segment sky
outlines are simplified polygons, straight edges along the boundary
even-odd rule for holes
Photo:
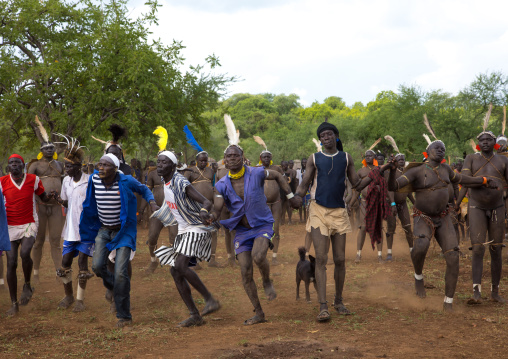
[[[397,91],[400,85],[416,85],[427,91],[439,89],[454,94],[470,84],[478,74],[495,71],[508,72],[508,2],[489,0],[478,1],[428,0],[379,0],[375,1],[349,0],[259,0],[255,1],[231,0],[159,0],[159,26],[152,26],[153,36],[170,45],[173,39],[182,41],[186,48],[183,53],[187,64],[202,64],[207,56],[213,53],[220,58],[221,66],[218,71],[236,76],[241,80],[229,86],[228,96],[237,93],[251,93],[298,94],[303,105],[308,106],[315,101],[322,102],[327,96],[339,96],[350,106],[359,100],[365,104],[374,99],[379,92],[388,90]],[[136,16],[143,11],[143,0],[130,0],[131,16]]]

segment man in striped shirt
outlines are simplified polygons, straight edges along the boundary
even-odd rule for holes
[[[132,323],[132,317],[130,311],[130,279],[128,275],[128,265],[132,252],[136,250],[137,223],[136,218],[137,201],[134,192],[141,194],[144,199],[149,202],[153,211],[159,209],[150,190],[131,176],[125,175],[118,172],[120,163],[117,157],[112,154],[105,154],[98,163],[98,172],[91,176],[89,182],[80,223],[80,236],[83,241],[95,241],[95,251],[93,257],[92,269],[98,277],[102,277],[105,288],[113,292],[118,319],[117,326],[122,327]],[[114,273],[108,272],[107,267],[108,257],[114,256],[115,264]]]

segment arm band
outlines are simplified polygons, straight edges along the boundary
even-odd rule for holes
[[[393,202],[392,201],[391,206],[396,206],[396,204],[397,203]]]
[[[483,183],[481,184],[486,185],[487,183],[487,177],[483,177]]]
[[[288,200],[294,197],[294,195],[291,191],[290,193],[286,195],[286,197]]]
[[[204,208],[201,208],[200,211],[205,211],[206,213],[210,212]]]

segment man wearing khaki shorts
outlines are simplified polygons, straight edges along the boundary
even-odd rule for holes
[[[303,178],[295,194],[295,198],[301,203],[311,182],[309,216],[307,223],[307,230],[310,234],[315,249],[316,261],[316,284],[320,306],[320,312],[317,318],[318,321],[327,321],[331,318],[326,299],[326,268],[329,248],[331,241],[334,266],[335,292],[334,307],[339,314],[350,314],[349,310],[344,306],[342,297],[345,275],[345,253],[346,233],[352,232],[345,204],[346,177],[348,178],[355,190],[360,191],[373,180],[368,176],[360,180],[355,170],[352,158],[348,153],[344,152],[337,127],[330,123],[324,122],[318,127],[317,134],[322,144],[322,152],[315,153],[309,157]],[[389,165],[385,165],[375,171],[384,171]]]

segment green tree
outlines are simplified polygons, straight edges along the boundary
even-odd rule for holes
[[[185,138],[182,131],[184,124],[196,128],[198,132],[209,133],[209,127],[201,115],[205,110],[216,108],[228,84],[236,79],[231,76],[207,73],[205,68],[214,69],[221,65],[215,55],[208,56],[202,65],[189,65],[189,70],[182,72],[184,44],[175,41],[167,47],[159,40],[149,42],[149,25],[158,23],[156,15],[158,4],[156,0],[148,0],[148,12],[137,19],[129,19],[126,0],[112,0],[101,5],[91,0],[14,0],[0,3],[0,100],[1,118],[28,150],[37,147],[33,140],[35,114],[39,117],[49,131],[63,133],[77,137],[97,151],[101,146],[90,141],[90,134],[103,138],[110,138],[106,130],[113,121],[125,126],[129,129],[128,151],[145,151],[155,148],[155,140],[151,133],[157,125],[165,125],[170,135],[170,146],[177,146],[183,143]]]

